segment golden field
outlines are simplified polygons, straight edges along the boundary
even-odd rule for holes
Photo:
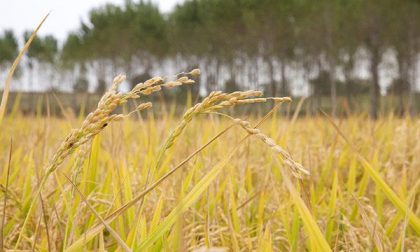
[[[155,77],[131,86],[128,92],[120,92],[120,84],[127,83],[125,75],[118,75],[94,107],[90,109],[88,94],[63,94],[69,98],[66,103],[53,92],[25,95],[34,99],[19,101],[26,96],[16,92],[8,102],[15,70],[48,15],[45,15],[17,56],[5,80],[0,105],[0,190],[0,251],[183,251],[206,252],[237,251],[420,251],[420,117],[398,117],[383,111],[395,111],[392,104],[400,102],[391,97],[387,106],[380,105],[379,78],[379,47],[375,48],[371,61],[373,85],[371,119],[360,109],[365,105],[353,100],[359,109],[353,110],[344,102],[339,117],[332,117],[304,99],[293,101],[288,97],[265,97],[261,91],[252,90],[227,93],[215,90],[201,100],[193,102],[191,86],[200,80],[201,71],[196,69],[168,77]],[[153,100],[150,95],[181,86],[187,92],[171,93],[177,99],[187,99],[179,104],[165,99],[165,92]],[[336,89],[332,88],[332,114],[336,115]],[[104,42],[93,36],[94,45]],[[311,98],[319,98],[317,102],[323,103],[315,92]],[[408,97],[415,103],[415,93]],[[368,39],[373,33],[367,29]],[[401,95],[401,109],[405,103]],[[314,111],[317,116],[307,116]],[[55,98],[55,105],[49,102]]]
[[[68,113],[62,119],[40,116],[24,117],[15,112],[5,117],[1,126],[0,142],[2,167],[1,188],[7,200],[1,202],[1,211],[6,213],[3,223],[3,246],[7,249],[50,251],[169,251],[368,251],[416,251],[420,246],[419,198],[420,186],[420,120],[390,116],[372,122],[363,116],[331,120],[326,117],[308,118],[279,113],[243,118],[255,125],[260,122],[259,129],[290,154],[294,160],[310,171],[309,175],[302,174],[302,179],[295,178],[283,158],[266,143],[227,117],[216,113],[195,115],[164,154],[160,154],[165,142],[183,119],[170,111],[155,117],[153,108],[105,126],[91,141],[76,149],[50,174],[38,197],[36,193],[50,161],[71,129],[82,126],[84,115],[75,116]],[[218,111],[234,115],[232,109]],[[284,111],[288,105],[280,106],[280,111]]]

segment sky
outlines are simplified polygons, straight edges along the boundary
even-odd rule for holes
[[[68,32],[77,30],[81,20],[87,20],[87,16],[90,9],[109,3],[118,4],[122,5],[126,0],[0,0],[0,32],[6,29],[12,29],[15,33],[17,37],[21,38],[24,31],[29,30],[33,30],[38,23],[42,16],[50,12],[50,15],[39,32],[40,35],[52,34],[61,41],[65,39]],[[184,0],[150,0],[154,3],[157,4],[162,12],[167,13],[178,3],[180,3]]]

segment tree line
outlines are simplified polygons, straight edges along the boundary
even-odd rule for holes
[[[382,90],[399,97],[401,113],[415,113],[415,97],[420,45],[420,1],[415,0],[199,0],[188,0],[176,6],[172,12],[163,15],[153,3],[146,1],[126,1],[123,6],[109,4],[90,11],[87,21],[81,23],[77,31],[70,33],[61,46],[53,36],[37,37],[27,55],[28,71],[34,71],[35,66],[41,69],[50,69],[51,74],[57,73],[72,84],[75,92],[86,92],[89,87],[100,93],[104,91],[108,78],[120,70],[128,74],[133,84],[146,79],[160,69],[183,70],[196,67],[202,68],[203,75],[193,92],[197,94],[216,89],[223,89],[228,91],[246,88],[262,88],[272,96],[283,96],[303,93],[312,97],[315,108],[320,97],[329,97],[333,114],[337,111],[338,97],[344,97],[350,107],[358,95],[369,94],[370,116],[377,119]],[[12,31],[6,31],[0,38],[0,67],[10,63],[18,52],[16,38]],[[383,90],[381,69],[389,69],[393,74],[386,90]],[[94,75],[96,79],[93,84],[88,75]]]

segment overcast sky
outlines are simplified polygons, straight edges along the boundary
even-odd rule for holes
[[[25,30],[33,30],[43,15],[50,12],[50,15],[39,32],[40,35],[52,34],[62,41],[68,32],[76,30],[79,26],[81,19],[86,20],[89,10],[107,3],[123,4],[125,0],[0,0],[0,32],[6,29],[13,29],[15,33],[20,39]],[[156,3],[163,12],[168,12],[178,3],[183,2],[183,0],[151,0]]]

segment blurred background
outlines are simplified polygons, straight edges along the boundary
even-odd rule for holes
[[[189,93],[194,100],[214,90],[232,91],[250,89],[264,90],[266,96],[289,96],[307,98],[302,110],[305,115],[318,115],[322,109],[336,116],[347,116],[361,113],[374,118],[391,113],[398,116],[410,115],[417,116],[420,111],[419,55],[420,51],[420,1],[416,0],[197,0],[112,1],[102,0],[89,1],[16,0],[0,2],[2,13],[0,20],[0,78],[2,88],[8,69],[42,15],[52,12],[22,62],[12,84],[11,103],[17,104],[25,114],[34,114],[39,107],[50,106],[51,112],[60,115],[60,105],[72,108],[76,112],[93,107],[117,73],[125,73],[129,80],[123,87],[126,91],[133,85],[157,75],[163,76],[197,68],[202,69],[202,75],[195,86],[163,94],[166,101],[184,102]]]

